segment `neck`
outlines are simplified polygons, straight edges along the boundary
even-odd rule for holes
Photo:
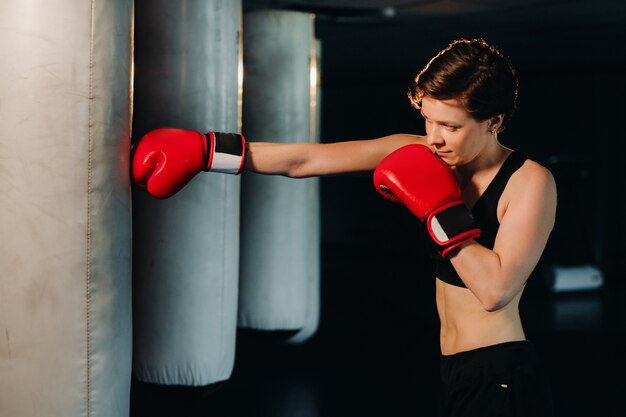
[[[512,150],[501,145],[497,140],[491,142],[487,145],[481,151],[473,160],[466,164],[456,167],[458,174],[466,178],[470,178],[475,174],[479,172],[489,170],[500,165],[512,151]]]

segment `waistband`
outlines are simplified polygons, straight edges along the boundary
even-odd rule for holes
[[[529,340],[507,342],[483,347],[450,355],[441,355],[440,370],[442,381],[447,384],[475,378],[494,376],[524,366],[536,366],[536,355],[534,346]]]

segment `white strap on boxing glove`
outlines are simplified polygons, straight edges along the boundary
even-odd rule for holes
[[[209,155],[205,171],[217,172],[236,175],[240,174],[244,170],[245,154],[246,147],[244,135],[233,133],[209,132],[206,134],[208,151],[205,155]]]

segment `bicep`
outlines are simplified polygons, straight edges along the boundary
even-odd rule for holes
[[[493,250],[499,255],[503,274],[511,287],[521,287],[526,281],[536,266],[542,254],[554,225],[556,208],[556,188],[551,174],[543,169],[537,171],[531,178],[519,183],[517,189],[512,190],[513,197],[509,203],[505,213],[502,218]]]

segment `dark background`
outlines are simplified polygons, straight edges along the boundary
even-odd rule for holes
[[[424,133],[422,120],[406,98],[407,87],[426,62],[454,38],[482,37],[503,49],[517,69],[520,81],[519,110],[500,139],[503,144],[525,153],[553,170],[559,190],[557,223],[547,249],[526,290],[520,307],[528,338],[535,343],[553,386],[559,416],[626,416],[625,389],[626,288],[625,186],[622,160],[626,146],[626,7],[621,1],[504,1],[500,2],[292,1],[244,1],[244,11],[270,7],[317,12],[316,33],[322,44],[322,142],[373,138],[394,133]],[[283,344],[285,334],[239,332],[235,368],[231,380],[205,388],[163,387],[133,382],[132,416],[156,415],[259,416],[435,416],[438,388],[438,322],[434,301],[433,269],[417,221],[406,209],[380,198],[367,176],[322,177],[322,303],[320,329],[310,341],[300,346]],[[565,294],[550,293],[542,271],[553,264],[575,265],[584,263],[596,264],[604,274],[605,286],[599,290]],[[396,6],[394,18],[386,18],[380,10]]]

